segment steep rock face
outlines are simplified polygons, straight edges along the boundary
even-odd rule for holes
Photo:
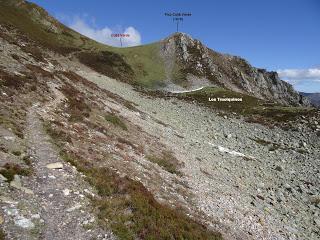
[[[248,94],[263,99],[278,102],[282,104],[310,106],[309,101],[294,90],[290,84],[279,79],[277,72],[269,72],[264,69],[256,68],[252,66],[245,60],[239,57],[225,54],[221,54],[210,49],[205,46],[198,40],[192,39],[189,35],[181,33],[177,33],[162,41],[162,56],[166,56],[166,63],[171,62],[169,70],[166,65],[167,72],[171,69],[178,69],[181,78],[181,74],[185,79],[196,78],[205,80],[209,80],[212,85],[226,88],[235,91]],[[172,80],[174,81],[174,75],[171,73]],[[174,61],[175,67],[171,67]],[[169,51],[175,51],[174,54]]]

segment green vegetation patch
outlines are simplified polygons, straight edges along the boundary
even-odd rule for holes
[[[116,53],[109,51],[101,51],[99,52],[82,52],[77,55],[81,63],[86,65],[98,72],[107,76],[124,81],[129,81],[134,78],[134,73],[130,65],[126,63],[126,62],[122,56]]]
[[[157,164],[162,167],[167,171],[171,173],[181,175],[181,172],[178,171],[178,168],[181,167],[181,163],[177,160],[171,152],[167,151],[162,151],[160,156],[152,155],[147,156],[147,159],[152,162]]]
[[[187,93],[177,94],[173,95],[181,99],[195,101],[212,109],[220,110],[226,113],[230,112],[239,114],[248,117],[248,122],[253,122],[260,123],[266,125],[270,124],[270,121],[279,122],[285,122],[294,120],[303,115],[307,115],[315,113],[315,109],[302,107],[282,106],[278,104],[269,102],[244,94],[221,88],[210,87],[206,87],[198,91]],[[242,102],[213,101],[209,101],[209,98],[242,98]]]
[[[163,61],[159,55],[160,47],[160,43],[154,43],[146,45],[126,48],[113,48],[112,51],[117,53],[124,57],[124,58],[134,71],[135,75],[131,83],[140,86],[148,88],[155,88],[164,85],[165,73],[164,65]]]
[[[44,61],[44,58],[38,46],[49,49],[64,55],[70,55],[75,53],[81,62],[102,74],[133,84],[149,88],[153,88],[164,84],[165,74],[164,63],[159,55],[160,43],[155,43],[141,46],[122,48],[112,47],[99,43],[80,34],[54,20],[42,9],[33,4],[28,2],[21,4],[17,7],[9,1],[0,1],[1,12],[0,19],[0,23],[5,26],[10,30],[18,29],[18,36],[23,39],[28,38],[36,42],[36,45],[28,45],[24,47],[24,51],[31,53],[34,58],[39,61]],[[16,40],[11,38],[6,34],[1,34],[13,44],[19,44]],[[51,27],[43,23],[43,19],[52,23]],[[33,14],[36,10],[39,14]]]
[[[256,110],[263,101],[251,96],[235,92],[221,88],[207,87],[200,90],[188,93],[176,94],[177,98],[183,98],[189,100],[195,101],[209,107],[220,110],[234,112],[242,114],[249,114]],[[209,101],[209,98],[242,98],[242,102],[231,102],[213,101]]]
[[[119,117],[113,114],[108,114],[104,116],[105,120],[113,124],[114,125],[119,127],[126,131],[128,130],[127,126],[126,125]]]

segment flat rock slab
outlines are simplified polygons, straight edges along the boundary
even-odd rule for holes
[[[62,169],[63,168],[63,164],[61,162],[57,162],[55,163],[51,163],[46,165],[47,168],[50,169]]]
[[[14,175],[14,180],[10,182],[10,186],[19,190],[23,191],[28,194],[33,194],[33,191],[29,189],[22,186],[21,179],[19,175]]]

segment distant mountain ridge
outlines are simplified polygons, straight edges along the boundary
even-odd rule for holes
[[[311,104],[312,104],[317,107],[320,108],[320,93],[310,93],[300,92],[300,94],[306,97],[310,100]]]
[[[151,89],[172,91],[177,90],[186,90],[204,86],[216,86],[225,88],[236,92],[245,93],[258,98],[287,105],[300,106],[309,106],[310,102],[296,91],[289,83],[281,80],[276,72],[271,72],[251,66],[247,61],[239,57],[216,52],[208,48],[200,42],[183,33],[176,33],[167,38],[155,43],[129,48],[117,48],[98,43],[76,32],[60,23],[52,17],[43,9],[35,4],[20,0],[0,0],[1,9],[0,24],[9,24],[31,38],[41,46],[64,55],[68,54],[76,57],[84,64],[107,76],[139,86]]]

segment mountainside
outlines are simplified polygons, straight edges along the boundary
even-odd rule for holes
[[[320,177],[320,110],[311,107],[287,84],[279,80],[276,74],[253,68],[242,59],[216,53],[185,34],[178,33],[156,43],[131,48],[115,48],[98,43],[77,33],[58,22],[37,5],[20,0],[0,0],[0,239],[115,240],[139,239],[232,240],[319,239]],[[235,102],[211,99],[242,99]]]
[[[200,85],[199,81],[206,85],[222,87],[236,92],[245,93],[258,98],[273,101],[284,104],[295,105],[308,105],[308,101],[297,92],[293,88],[289,83],[281,80],[276,72],[268,72],[265,70],[252,67],[247,61],[239,57],[229,55],[221,54],[210,49],[203,45],[199,40],[195,40],[186,34],[178,33],[162,41],[162,48],[164,59],[174,65],[169,67],[170,69],[168,78],[179,85],[188,87],[192,86],[194,82],[198,81],[197,84]]]
[[[308,93],[300,92],[300,94],[308,98],[311,103],[312,104],[318,107],[320,107],[320,93]]]
[[[310,106],[309,101],[294,90],[292,86],[286,82],[280,80],[276,72],[270,72],[252,67],[247,61],[239,57],[221,54],[206,47],[200,41],[192,39],[188,34],[177,33],[161,41],[149,45],[127,48],[115,48],[98,43],[79,34],[61,24],[50,16],[45,11],[34,4],[19,0],[10,1],[1,0],[2,8],[4,14],[0,16],[0,20],[13,25],[45,47],[63,54],[73,54],[83,63],[99,72],[132,84],[153,89],[164,89],[169,91],[193,89],[197,87],[210,86],[222,87],[236,92],[245,93],[258,98],[287,105],[301,106]],[[15,9],[19,9],[18,13]]]

